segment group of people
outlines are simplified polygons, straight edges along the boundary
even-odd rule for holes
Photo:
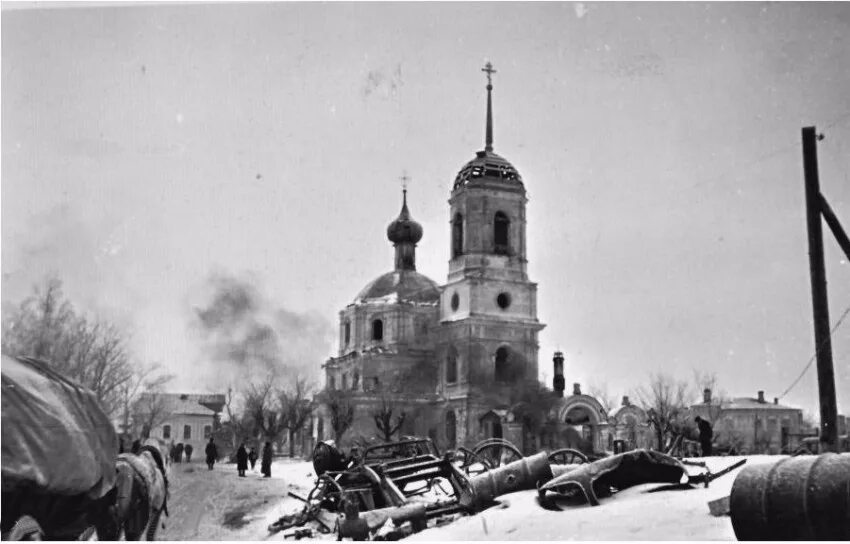
[[[259,458],[254,447],[250,448],[250,451],[247,450],[244,443],[241,443],[236,453],[237,469],[239,477],[244,477],[250,463],[250,469],[254,471],[256,462]],[[262,452],[261,467],[261,472],[265,478],[271,477],[272,447],[270,442],[266,442]]]
[[[253,447],[247,450],[243,441],[239,446],[236,453],[237,470],[240,477],[245,477],[250,462],[250,469],[254,471],[257,460],[261,458]],[[261,472],[265,478],[271,477],[271,465],[273,453],[271,442],[266,442],[262,452],[261,463]],[[212,470],[215,463],[218,457],[218,452],[213,438],[211,437],[205,449],[206,461],[209,470]]]
[[[172,442],[169,449],[169,457],[172,463],[181,463],[185,454],[185,460],[187,463],[191,462],[191,458],[193,451],[193,446],[190,444],[177,443],[176,445]]]

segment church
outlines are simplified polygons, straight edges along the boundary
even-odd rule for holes
[[[537,286],[527,275],[526,210],[527,196],[522,176],[509,161],[493,151],[492,65],[487,63],[485,147],[460,169],[454,181],[449,199],[450,255],[446,280],[442,285],[416,271],[416,246],[423,236],[423,227],[413,218],[404,189],[400,214],[387,226],[386,237],[396,250],[392,269],[367,284],[339,314],[339,351],[323,365],[326,379],[324,390],[318,395],[313,434],[317,440],[336,439],[345,443],[380,435],[378,419],[383,418],[398,439],[402,435],[428,436],[442,449],[469,446],[489,437],[506,438],[528,451],[547,443],[561,443],[560,424],[548,426],[548,434],[523,406],[551,400],[551,416],[543,419],[569,420],[570,399],[578,400],[582,422],[605,422],[607,415],[596,400],[580,394],[563,399],[563,357],[559,377],[556,366],[555,388],[560,396],[538,385],[538,334],[545,326],[537,318]],[[583,438],[591,449],[599,439],[597,429]],[[340,432],[349,413],[352,420],[350,427]]]

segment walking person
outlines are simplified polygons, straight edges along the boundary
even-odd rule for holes
[[[710,422],[696,415],[695,420],[697,424],[699,432],[699,440],[701,447],[703,457],[712,456],[712,446],[713,430]]]
[[[273,455],[271,442],[266,442],[262,453],[261,470],[263,477],[267,478],[271,477],[271,471],[272,453]]]
[[[217,459],[218,455],[216,446],[212,437],[211,437],[205,449],[206,461],[209,470],[213,470],[213,466]]]
[[[256,462],[258,459],[258,455],[255,448],[253,447],[252,446],[248,455],[248,459],[250,463],[250,467],[252,471],[254,471]]]
[[[187,463],[191,462],[191,457],[193,450],[193,446],[190,444],[186,444],[184,450],[186,458]]]
[[[245,477],[245,471],[247,470],[248,462],[248,454],[245,448],[244,443],[241,443],[237,451],[236,455],[238,475],[241,477]]]

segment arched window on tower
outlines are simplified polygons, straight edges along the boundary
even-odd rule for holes
[[[452,222],[452,257],[454,258],[463,254],[463,217],[460,213],[456,213]]]
[[[344,345],[346,346],[349,344],[350,340],[350,321],[346,320],[344,324]]]
[[[383,323],[381,319],[375,319],[372,323],[372,340],[379,341],[383,340]]]
[[[499,211],[495,213],[494,222],[494,252],[498,254],[509,254],[509,233],[510,221],[508,217],[505,213]]]
[[[509,382],[508,361],[509,349],[503,346],[497,349],[495,360],[495,382]]]
[[[447,448],[452,449],[456,448],[456,431],[457,425],[456,416],[453,410],[450,410],[446,412],[445,429],[447,444]]]
[[[454,346],[450,346],[447,354],[446,361],[446,382],[452,384],[457,382],[458,375],[457,360],[457,352]]]

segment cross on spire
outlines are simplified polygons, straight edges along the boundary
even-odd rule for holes
[[[409,215],[407,208],[406,197],[408,182],[412,179],[408,176],[406,171],[403,172],[399,179],[401,181],[403,190],[403,198],[402,215]]]
[[[492,74],[498,72],[493,67],[492,63],[488,61],[485,66],[480,70],[487,73],[488,87],[488,91],[492,87],[492,83],[491,78]]]
[[[496,72],[491,62],[487,61],[485,65],[481,70],[487,74],[487,112],[485,138],[485,152],[493,152],[493,137],[492,100],[491,96],[492,92],[492,74]]]

